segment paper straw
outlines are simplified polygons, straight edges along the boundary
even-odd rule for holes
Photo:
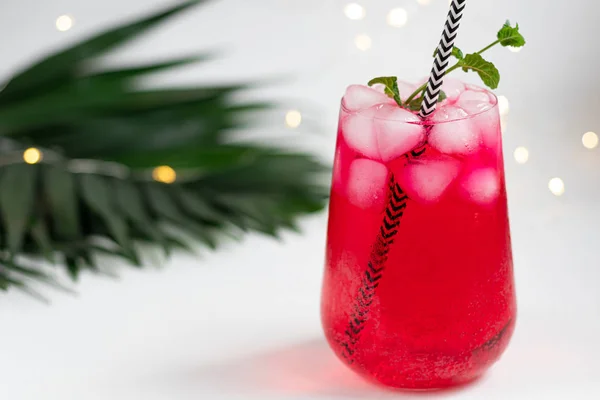
[[[361,284],[354,298],[350,315],[344,334],[338,341],[341,348],[340,354],[348,364],[353,364],[355,360],[355,354],[362,332],[370,318],[371,306],[374,300],[379,283],[383,276],[388,257],[388,253],[399,231],[400,225],[407,205],[408,197],[392,175],[389,183],[388,200],[381,224],[364,270],[361,277]],[[407,153],[407,159],[418,158],[426,151],[424,146]]]
[[[466,5],[466,0],[452,0],[447,18],[437,50],[427,87],[424,93],[423,100],[419,114],[424,120],[435,111],[443,83],[444,76],[449,63],[462,16]]]
[[[367,262],[367,267],[363,272],[361,284],[353,302],[353,308],[342,339],[338,341],[341,348],[340,354],[348,364],[353,364],[355,360],[355,353],[357,345],[360,340],[361,333],[370,317],[371,305],[376,294],[376,290],[383,275],[384,267],[388,258],[389,247],[394,242],[394,238],[398,232],[400,223],[405,210],[408,197],[391,176],[389,187],[389,197],[381,226]]]
[[[340,347],[340,354],[348,364],[353,364],[355,360],[355,354],[363,330],[370,319],[371,306],[373,302],[388,259],[388,253],[398,232],[404,212],[407,206],[408,197],[392,175],[390,181],[388,195],[388,201],[380,228],[362,276],[361,284],[355,296],[349,320],[344,333],[337,341]],[[445,72],[449,62],[459,26],[465,6],[466,0],[453,0],[437,51],[419,115],[424,119],[435,111],[442,85]],[[423,146],[408,153],[406,159],[419,158],[427,149]]]

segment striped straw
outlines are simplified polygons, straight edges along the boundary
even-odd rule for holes
[[[424,95],[419,115],[425,119],[435,111],[443,82],[443,78],[447,69],[457,35],[460,23],[466,4],[466,0],[453,0],[450,6],[450,8],[435,58],[432,69]]]
[[[376,291],[383,276],[388,257],[387,255],[398,231],[407,203],[408,197],[392,175],[390,180],[388,202],[377,237],[373,245],[369,259],[366,264],[359,289],[355,296],[350,315],[344,334],[337,340],[340,347],[340,354],[348,364],[353,364],[361,337],[361,333],[371,318],[371,306],[376,296]],[[445,73],[453,48],[466,0],[453,0],[451,6],[428,83],[419,116],[425,118],[435,111]],[[425,147],[421,147],[412,151],[407,155],[408,159],[420,157],[425,151]]]

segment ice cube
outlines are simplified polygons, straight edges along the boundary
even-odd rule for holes
[[[343,99],[343,104],[346,109],[351,112],[354,112],[367,109],[375,105],[388,103],[392,103],[395,101],[383,93],[366,86],[360,85],[350,85],[347,89]]]
[[[401,172],[399,178],[401,185],[411,199],[426,203],[435,202],[441,197],[458,175],[460,167],[460,162],[450,156],[438,155],[433,156],[425,156],[410,161]]]
[[[488,110],[492,108],[491,104],[486,102],[470,101],[464,102],[460,101],[456,104],[462,108],[470,115],[475,115]]]
[[[438,122],[452,121],[466,118],[469,115],[462,108],[455,106],[451,105],[442,106],[437,108],[437,109],[431,117],[431,121]]]
[[[416,124],[421,121],[416,115],[406,110],[394,105],[382,106],[377,113],[374,121],[375,131],[377,135],[377,143],[381,160],[388,162],[393,160],[401,156],[424,142],[425,138],[425,129],[422,125]]]
[[[488,110],[472,117],[471,122],[479,130],[483,145],[488,149],[497,150],[499,146],[501,135],[501,123],[499,114],[497,110],[493,109],[494,110]]]
[[[486,89],[482,87],[476,85],[470,84],[466,84],[465,86],[467,90],[471,91],[484,92],[486,91]]]
[[[399,157],[421,144],[425,139],[425,128],[417,123],[421,121],[416,115],[395,105],[378,105],[361,112],[346,116],[342,123],[343,136],[348,146],[366,157],[387,162]]]
[[[404,101],[417,89],[417,85],[413,84],[403,81],[398,81],[398,86],[401,99]],[[374,90],[381,93],[385,93],[385,85],[381,84],[375,84],[370,87]]]
[[[487,92],[483,92],[475,91],[468,90],[461,94],[458,100],[457,105],[466,110],[470,114],[474,114],[465,108],[467,106],[475,107],[481,105],[481,107],[492,108],[491,100]]]
[[[466,176],[461,183],[461,186],[465,194],[470,200],[479,204],[487,205],[492,203],[497,199],[500,192],[500,184],[498,175],[496,170],[492,168],[483,168],[475,170]]]
[[[460,96],[456,104],[462,108],[472,116],[471,121],[479,131],[484,146],[493,149],[497,148],[499,139],[499,130],[500,122],[497,111],[492,109],[496,101],[493,95],[486,91],[467,91]]]
[[[376,84],[372,84],[374,85],[370,86],[372,89],[377,91],[378,92],[385,94],[385,90],[386,86],[383,84],[378,83]]]
[[[445,78],[444,83],[442,86],[442,91],[444,91],[449,101],[452,102],[456,101],[459,97],[465,90],[465,85],[461,81],[454,79],[449,78]]]
[[[363,209],[382,209],[385,207],[387,183],[388,179],[388,169],[384,164],[367,159],[357,159],[352,162],[349,170],[347,188],[347,192],[348,200],[353,204]]]
[[[493,106],[489,98],[487,93],[483,92],[479,92],[467,91],[462,94],[457,101],[456,105],[460,107],[464,110],[470,115],[475,115],[488,110],[492,108]]]
[[[379,154],[374,127],[374,117],[379,108],[376,106],[359,113],[347,115],[342,121],[342,133],[346,143],[349,147],[367,157],[377,159],[379,158]]]
[[[442,153],[449,154],[472,154],[479,148],[481,140],[479,132],[473,125],[466,112],[458,107],[450,106],[440,108],[432,117],[432,121],[439,122],[432,127],[429,136],[428,141],[431,146]]]
[[[417,89],[417,85],[416,84],[412,84],[404,81],[398,81],[398,85],[399,91],[402,101],[403,101],[407,100],[410,95]]]

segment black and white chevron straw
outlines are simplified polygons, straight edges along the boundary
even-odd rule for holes
[[[382,215],[382,222],[375,242],[371,248],[371,253],[361,276],[361,285],[355,295],[345,332],[336,339],[339,345],[340,354],[350,365],[355,362],[363,329],[368,325],[371,318],[371,304],[375,301],[377,289],[382,279],[388,258],[388,253],[399,231],[401,222],[409,199],[392,174],[389,185],[388,202],[385,211]],[[453,0],[450,9],[428,83],[419,116],[425,118],[435,111],[445,73],[453,48],[466,0]],[[407,153],[407,159],[418,158],[426,151],[424,146]]]
[[[453,50],[455,40],[457,36],[460,23],[466,4],[466,0],[452,0],[448,15],[434,61],[427,87],[424,93],[423,100],[419,114],[422,118],[426,118],[435,111],[443,83],[443,79]]]

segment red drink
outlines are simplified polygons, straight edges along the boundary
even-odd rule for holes
[[[410,112],[400,108],[377,90],[355,86],[350,87],[342,103],[330,206],[327,252],[322,301],[322,319],[326,336],[333,350],[360,375],[385,385],[404,388],[439,388],[468,382],[478,377],[497,360],[506,347],[514,329],[516,313],[512,259],[497,99],[485,90],[448,79],[444,89],[449,97],[425,124]]]

